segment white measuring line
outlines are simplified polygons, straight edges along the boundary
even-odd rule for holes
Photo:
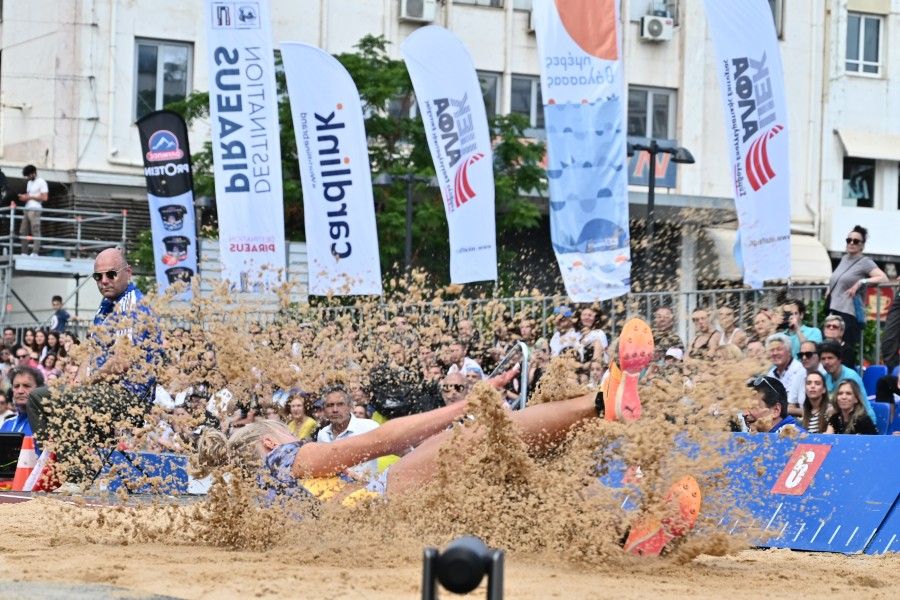
[[[897,536],[894,533],[887,544],[883,553],[887,553],[892,545]]]
[[[821,530],[824,526],[825,525],[825,521],[824,520],[820,520],[820,525],[813,536],[810,541],[810,543],[814,543],[815,540]]]
[[[841,525],[838,525],[829,539],[828,544],[831,545],[835,537],[840,529],[841,529]]]
[[[788,526],[788,522],[785,522],[779,534],[776,539],[780,539],[783,537],[786,530]]]
[[[852,540],[860,528],[857,526],[853,531],[847,541],[845,545],[845,547],[849,546]]]
[[[867,539],[864,545],[864,549],[867,548],[876,534],[879,528],[875,528]]]
[[[799,529],[793,539],[795,543],[799,537],[804,530],[806,522],[802,522]]]
[[[776,509],[776,510],[772,515],[767,524],[764,530],[764,531],[768,531],[769,528],[779,512],[783,506],[783,503],[780,503]]]

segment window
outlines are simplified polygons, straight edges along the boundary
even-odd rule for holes
[[[875,176],[876,165],[874,160],[849,157],[845,157],[843,165],[843,199],[842,204],[846,206],[865,207],[874,208]]]
[[[497,114],[497,110],[499,105],[500,75],[496,73],[483,72],[479,71],[478,76],[482,91],[487,116],[489,119]]]
[[[166,104],[186,98],[189,90],[191,80],[192,46],[185,43],[144,40],[136,40],[135,117],[140,118],[153,111],[163,108]]]
[[[513,0],[513,5],[514,9],[527,10],[531,10],[533,4],[532,0]]]
[[[875,75],[880,75],[881,37],[881,31],[882,17],[860,13],[849,12],[847,23],[846,72]]]
[[[777,37],[783,40],[783,29],[784,9],[783,0],[768,0],[773,16]]]
[[[455,0],[453,4],[469,4],[485,6],[494,7],[503,7],[503,0]]]
[[[656,88],[637,88],[631,87],[629,91],[628,100],[628,112],[627,135],[631,136],[661,139],[675,139],[675,107],[676,91]]]
[[[528,118],[531,129],[540,130],[544,129],[544,119],[540,81],[538,77],[520,76],[511,76],[511,113],[522,114]]]

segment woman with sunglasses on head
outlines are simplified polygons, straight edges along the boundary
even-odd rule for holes
[[[802,403],[802,426],[810,433],[825,433],[828,425],[828,419],[830,415],[830,404],[828,399],[826,385],[824,376],[819,371],[813,371],[806,375],[804,399]]]
[[[857,319],[854,304],[854,297],[861,286],[878,284],[887,281],[887,276],[874,261],[863,254],[868,235],[867,229],[857,224],[848,234],[846,240],[846,252],[830,278],[826,296],[828,300],[828,314],[835,314],[842,317],[845,325],[844,342],[854,350],[859,342],[861,324]]]
[[[840,382],[834,392],[832,399],[832,405],[834,413],[829,420],[827,429],[825,433],[832,434],[862,434],[873,435],[878,433],[876,426],[865,410],[862,399],[862,394],[859,387],[855,382],[848,380]]]

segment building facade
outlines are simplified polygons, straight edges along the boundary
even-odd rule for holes
[[[1,0],[0,5],[0,164],[9,176],[18,176],[23,165],[33,163],[55,188],[53,202],[70,207],[147,210],[136,118],[194,90],[207,90],[206,36],[202,0]],[[779,37],[786,78],[790,138],[792,230],[818,239],[833,258],[841,255],[846,231],[858,222],[873,232],[867,250],[886,264],[900,261],[900,247],[891,238],[900,226],[900,119],[893,117],[900,105],[900,0],[768,0]],[[696,240],[710,237],[709,246],[722,264],[710,279],[726,279],[727,240],[702,235],[711,226],[727,231],[736,227],[718,80],[714,70],[715,55],[701,0],[621,0],[620,9],[629,99],[628,134],[674,140],[693,154],[696,164],[679,166],[657,190],[657,218],[676,227],[684,285],[695,285]],[[334,53],[347,52],[365,34],[383,35],[391,42],[390,53],[399,58],[399,44],[415,29],[429,22],[449,28],[464,41],[480,74],[488,113],[520,112],[530,118],[534,137],[543,136],[538,61],[529,0],[271,0],[275,48],[282,41],[303,41]],[[632,185],[629,192],[634,217],[641,217],[646,205],[646,186]],[[190,134],[195,149],[209,138],[209,123],[197,123]],[[648,166],[638,158],[630,163],[635,178]],[[663,20],[661,27],[648,27],[652,18]],[[825,252],[814,243],[812,252]]]

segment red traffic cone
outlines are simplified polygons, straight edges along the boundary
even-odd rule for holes
[[[34,446],[33,438],[30,436],[26,436],[23,441],[12,486],[12,491],[22,491],[37,462],[37,457]]]

